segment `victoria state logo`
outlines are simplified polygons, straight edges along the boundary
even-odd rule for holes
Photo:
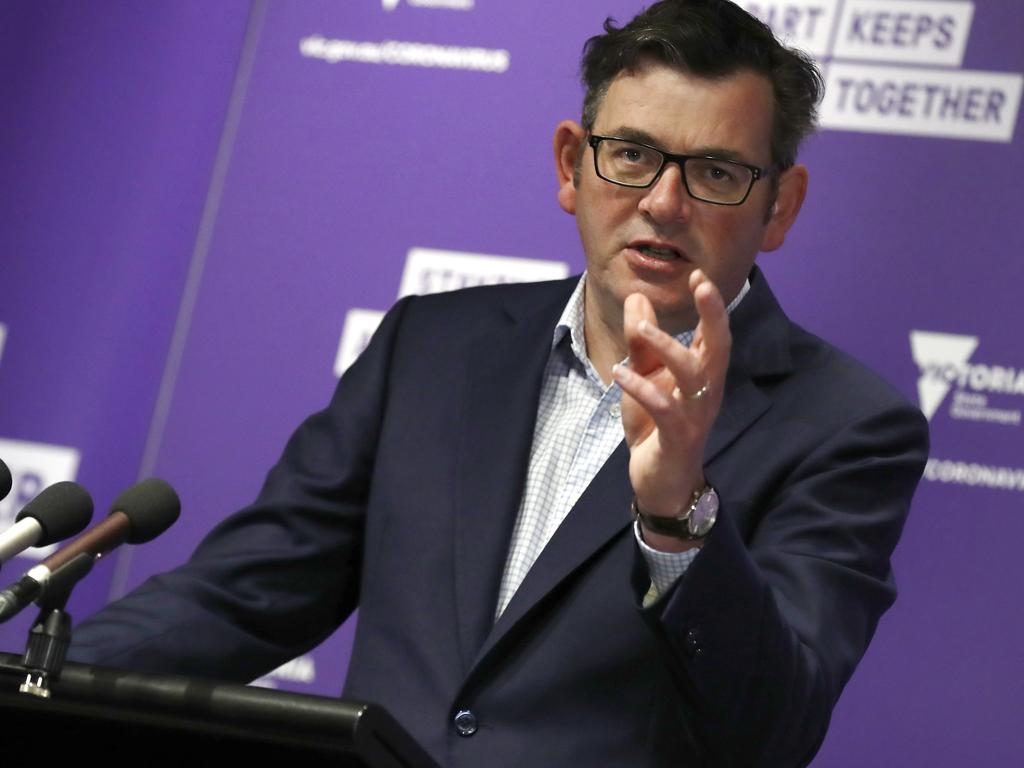
[[[930,421],[953,390],[949,414],[954,419],[1018,426],[1021,422],[1021,410],[1017,408],[997,408],[990,405],[989,396],[1024,396],[1024,371],[1008,366],[973,363],[972,358],[980,343],[979,337],[926,331],[911,330],[910,342],[913,359],[919,370],[918,393],[920,408]]]
[[[920,407],[926,417],[930,420],[947,395],[952,386],[952,382],[960,378],[960,372],[966,368],[979,343],[978,337],[919,331],[910,331],[910,340],[913,358],[921,373],[918,383],[918,392]]]

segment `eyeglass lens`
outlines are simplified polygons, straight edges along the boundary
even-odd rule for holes
[[[752,183],[753,175],[749,168],[726,160],[692,157],[683,162],[686,185],[691,195],[707,201],[721,203],[736,203],[745,197]],[[661,170],[665,160],[664,155],[657,150],[646,146],[616,139],[603,139],[597,147],[597,168],[601,176],[610,181],[628,186],[645,187],[651,184]]]

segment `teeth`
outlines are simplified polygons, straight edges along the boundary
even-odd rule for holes
[[[677,258],[677,253],[671,249],[665,249],[655,248],[648,246],[640,246],[639,250],[653,257],[664,260],[669,260]]]

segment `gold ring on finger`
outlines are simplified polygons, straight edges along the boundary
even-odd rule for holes
[[[689,394],[682,393],[678,387],[675,388],[673,395],[677,400],[680,399],[691,401],[699,400],[707,394],[710,388],[710,383],[707,380],[696,392]]]

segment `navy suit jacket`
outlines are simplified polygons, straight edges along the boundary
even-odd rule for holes
[[[73,659],[145,670],[248,680],[315,646],[358,606],[361,611],[344,695],[382,703],[444,766],[797,765],[808,762],[822,740],[832,707],[895,593],[889,561],[926,458],[928,429],[919,411],[863,366],[788,321],[757,269],[750,292],[730,318],[734,341],[723,406],[706,448],[705,473],[722,498],[719,522],[685,576],[652,607],[639,607],[649,582],[631,530],[627,447],[620,445],[572,509],[497,622],[493,620],[501,575],[525,479],[542,376],[556,322],[575,281],[492,287],[403,300],[387,315],[367,350],[342,379],[330,404],[297,429],[255,503],[214,530],[184,567],[153,579],[76,630]],[[452,719],[459,710],[471,710],[476,733],[460,736]]]

